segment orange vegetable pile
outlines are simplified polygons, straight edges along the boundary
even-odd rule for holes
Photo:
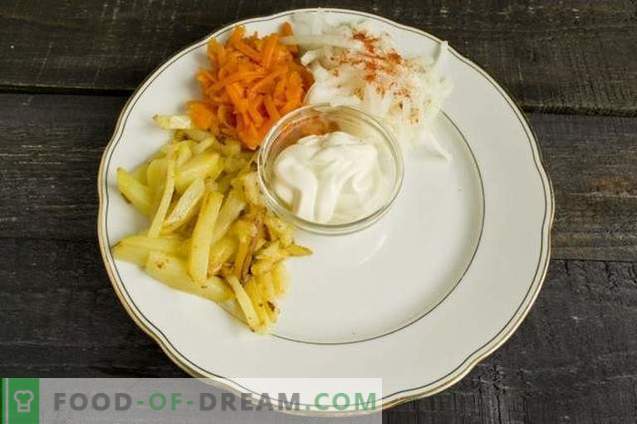
[[[213,38],[208,44],[208,56],[212,69],[200,70],[196,77],[201,87],[204,99],[189,102],[187,106],[188,112],[195,126],[201,129],[239,139],[246,148],[253,150],[259,147],[265,134],[281,116],[301,106],[306,93],[313,81],[311,73],[298,62],[298,46],[282,44],[279,39],[292,34],[291,26],[285,22],[280,32],[260,38],[256,33],[250,36],[245,36],[245,27],[237,26],[224,46]]]

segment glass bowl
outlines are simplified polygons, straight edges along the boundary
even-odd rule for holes
[[[283,117],[268,132],[260,149],[257,160],[259,183],[268,207],[283,219],[309,232],[326,235],[335,235],[346,234],[361,230],[375,223],[390,209],[402,186],[404,167],[401,149],[391,132],[380,122],[370,115],[352,107],[320,104],[302,107],[291,112]],[[339,130],[373,142],[380,153],[380,163],[386,177],[392,180],[385,199],[371,212],[350,222],[320,223],[301,218],[278,196],[273,187],[273,165],[279,153],[302,137],[309,135],[318,135]]]

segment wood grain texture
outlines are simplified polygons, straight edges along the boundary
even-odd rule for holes
[[[4,324],[0,332],[0,349],[2,353],[1,374],[5,376],[57,376],[61,377],[102,376],[183,376],[180,370],[172,364],[157,345],[136,326],[119,303],[102,266],[96,237],[92,239],[71,242],[64,240],[4,239],[0,242],[0,279],[3,288],[0,294]]]
[[[28,2],[0,5],[0,37],[10,42],[0,44],[0,85],[9,91],[80,92],[99,96],[0,94],[0,281],[4,282],[0,297],[6,324],[0,332],[1,370],[3,375],[72,376],[184,376],[155,343],[133,324],[115,298],[101,264],[95,233],[97,195],[95,181],[99,159],[127,93],[170,54],[226,22],[309,4],[294,0],[284,6],[273,1],[204,3],[183,1],[175,3],[86,2],[83,6],[58,1],[45,9]],[[553,260],[545,288],[524,325],[502,349],[475,369],[457,385],[439,395],[395,408],[383,416],[386,423],[472,423],[635,422],[637,418],[637,277],[634,263],[616,261],[637,261],[637,118],[567,116],[533,113],[529,116],[538,136],[556,191],[557,209],[553,246]],[[513,92],[527,110],[635,115],[637,93],[636,56],[627,53],[637,40],[634,2],[470,2],[398,0],[392,3],[352,1],[338,5],[373,12],[439,34],[484,67]]]
[[[634,53],[637,36],[636,3],[630,0],[507,1],[503,0],[470,1],[462,0],[371,0],[314,1],[298,0],[221,1],[185,0],[167,2],[102,0],[80,2],[65,1],[47,2],[46,8],[36,1],[0,2],[0,86],[6,90],[72,92],[126,92],[136,87],[148,73],[175,52],[223,25],[240,19],[268,14],[288,9],[315,6],[327,6],[349,8],[375,13],[425,30],[446,39],[461,52],[481,65],[514,94],[527,110],[549,112],[571,112],[636,116],[637,112],[637,57]]]
[[[637,393],[637,269],[632,263],[553,260],[547,280],[536,304],[518,331],[500,350],[479,365],[461,382],[439,395],[395,408],[384,415],[387,423],[564,423],[634,422],[637,417],[634,407]],[[96,240],[41,240],[10,238],[0,242],[0,279],[3,283],[0,298],[3,309],[3,325],[0,334],[0,348],[3,354],[0,370],[1,375],[23,375],[79,377],[153,376],[166,377],[184,375],[128,317],[112,290],[99,257]]]
[[[557,207],[552,242],[554,258],[637,260],[637,119],[631,118],[566,116],[562,115],[529,114],[530,121],[540,142],[545,164],[553,183]]]
[[[633,0],[338,0],[151,1],[83,0],[0,2],[0,93],[0,149],[0,312],[0,375],[54,377],[181,377],[185,376],[130,319],[112,291],[101,261],[96,236],[97,199],[96,176],[100,158],[126,97],[154,68],[177,51],[228,22],[294,8],[321,6],[349,8],[375,13],[448,39],[455,48],[484,67],[516,97],[528,115],[540,142],[544,159],[555,189],[557,209],[553,238],[553,258],[545,285],[527,319],[509,341],[459,383],[436,396],[402,405],[383,414],[384,424],[485,423],[637,423],[637,97],[637,3]]]
[[[0,213],[1,237],[47,239],[92,240],[95,235],[97,208],[96,176],[101,154],[112,132],[116,118],[126,99],[120,97],[57,95],[2,94],[0,98],[0,164]],[[557,208],[553,247],[553,258],[616,260],[637,260],[637,118],[589,117],[538,114],[530,114],[531,122],[538,136],[555,189]]]
[[[526,320],[512,338],[490,358],[477,366],[471,374],[456,386],[436,396],[396,408],[389,414],[392,419],[388,422],[439,423],[634,423],[637,419],[637,316],[637,277],[635,265],[630,263],[566,261],[554,260],[550,265],[548,277],[537,301]]]

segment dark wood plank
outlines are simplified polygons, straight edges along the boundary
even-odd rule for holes
[[[102,152],[111,135],[116,118],[126,99],[121,97],[0,95],[0,109],[2,113],[0,123],[0,179],[3,183],[0,188],[0,224],[3,230],[1,237],[61,238],[68,239],[75,238],[92,239],[95,235],[97,211],[97,173]]]
[[[551,1],[497,0],[476,3],[457,0],[399,0],[391,1],[372,0],[317,1],[309,3],[304,0],[219,1],[183,0],[176,2],[136,2],[91,0],[82,2],[47,2],[46,7],[35,1],[7,2],[0,3],[0,85],[6,90],[85,91],[132,90],[153,69],[172,54],[222,25],[243,18],[269,14],[287,9],[314,6],[331,6],[361,10],[378,14],[423,29],[448,40],[460,51],[481,64],[509,89],[527,110],[550,112],[579,112],[601,114],[635,115],[637,108],[637,55],[631,53],[637,41],[636,4],[629,0],[608,0],[591,2],[586,0]]]
[[[163,353],[159,347],[136,326],[119,303],[102,266],[97,240],[73,241],[18,239],[3,239],[0,243],[0,279],[3,288],[0,292],[0,303],[2,307],[2,323],[0,327],[1,374],[5,376],[71,377],[148,376],[184,376]]]
[[[436,396],[399,407],[388,414],[392,418],[388,422],[449,423],[634,423],[637,419],[637,322],[637,270],[634,263],[566,261],[552,261],[546,283],[536,303],[526,320],[510,340],[492,356],[478,366],[459,384]]]
[[[496,353],[478,366],[459,384],[434,397],[401,406],[385,414],[388,423],[474,423],[633,422],[637,417],[634,407],[637,383],[637,271],[635,264],[619,262],[598,262],[553,260],[547,281],[534,308],[516,334]],[[1,325],[0,342],[3,359],[0,363],[0,375],[25,375],[78,377],[115,376],[183,376],[180,370],[169,361],[146,335],[131,321],[113,293],[102,266],[95,240],[63,241],[14,238],[0,242],[0,301],[5,325]]]
[[[553,238],[554,258],[633,260],[637,259],[637,171],[637,119],[631,118],[597,117],[575,117],[562,115],[530,114],[529,118],[541,145],[544,161],[553,183],[557,207]]]
[[[97,208],[96,176],[101,153],[109,138],[117,115],[125,101],[119,97],[5,94],[0,96],[0,156],[0,211],[1,237],[21,237],[45,239],[94,239]],[[554,233],[554,258],[637,260],[637,118],[563,116],[559,115],[531,114],[531,121],[539,137],[556,192],[557,215]]]

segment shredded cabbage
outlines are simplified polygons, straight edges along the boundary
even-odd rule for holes
[[[443,102],[451,93],[452,83],[440,75],[448,53],[448,45],[443,41],[435,58],[414,57],[404,58],[398,54],[389,34],[378,32],[370,21],[332,24],[323,11],[296,14],[292,19],[295,35],[286,38],[281,42],[299,45],[302,53],[301,62],[312,71],[315,81],[305,97],[308,104],[326,103],[356,107],[377,117],[390,127],[403,145],[421,144],[429,151],[448,159],[449,155],[437,142],[429,129],[432,121],[440,111]]]

